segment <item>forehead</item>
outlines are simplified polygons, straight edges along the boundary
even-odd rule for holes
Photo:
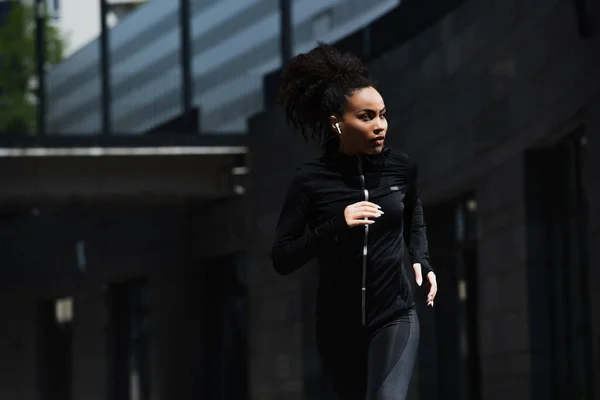
[[[353,94],[348,100],[345,107],[346,111],[350,111],[350,112],[363,110],[364,109],[368,109],[378,111],[384,108],[385,106],[384,102],[382,97],[376,89],[372,87],[368,87],[360,89]]]

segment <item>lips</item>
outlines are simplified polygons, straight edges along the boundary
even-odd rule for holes
[[[386,137],[382,136],[380,137],[374,138],[373,141],[374,142],[378,144],[382,144],[384,142],[384,138]]]

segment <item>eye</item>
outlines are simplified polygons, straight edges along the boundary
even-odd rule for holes
[[[361,115],[360,118],[364,121],[369,121],[371,119],[369,115],[367,114],[363,114],[365,115]]]
[[[381,113],[380,116],[382,119],[386,119],[386,113]]]

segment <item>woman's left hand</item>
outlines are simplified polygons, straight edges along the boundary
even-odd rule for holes
[[[437,293],[437,282],[435,272],[431,271],[427,274],[427,278],[429,286],[429,292],[427,298],[427,305],[433,307],[434,303],[434,299]],[[422,277],[421,264],[416,262],[413,266],[415,273],[415,277],[418,285],[421,286],[422,284]]]

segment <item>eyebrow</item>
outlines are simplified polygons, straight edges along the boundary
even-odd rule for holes
[[[372,109],[363,109],[358,111],[357,112],[357,113],[364,112],[374,112],[374,110]],[[388,110],[385,109],[387,108],[385,107],[381,109],[380,112],[381,113]]]

